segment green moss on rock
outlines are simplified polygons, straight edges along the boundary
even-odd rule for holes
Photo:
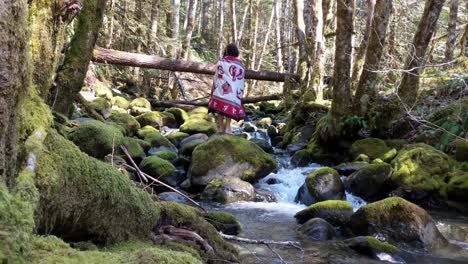
[[[167,182],[166,178],[171,176],[175,174],[176,168],[171,163],[157,156],[152,155],[152,156],[147,157],[143,160],[139,166],[141,170],[154,177]]]
[[[186,111],[182,109],[173,107],[173,108],[166,109],[165,112],[167,112],[172,113],[179,125],[184,123],[185,121],[189,119],[189,117]]]
[[[149,194],[133,187],[131,181],[116,169],[110,165],[90,157],[79,150],[74,144],[60,136],[55,132],[50,132],[45,141],[46,152],[38,159],[36,183],[41,193],[40,201],[35,217],[38,233],[50,233],[59,235],[65,239],[76,240],[93,240],[108,243],[126,240],[132,237],[146,239],[159,217],[159,212]]]
[[[139,138],[143,139],[149,134],[154,132],[158,132],[160,131],[152,126],[148,125],[143,127],[137,131],[137,134]]]
[[[90,103],[91,108],[97,111],[102,113],[103,111],[111,109],[112,106],[110,101],[106,98],[100,97],[98,97]]]
[[[152,126],[156,128],[160,128],[164,126],[164,121],[166,117],[160,112],[156,111],[150,111],[152,112],[147,112],[140,115],[136,117],[137,121],[139,122],[142,127],[147,126]]]
[[[152,156],[156,156],[160,158],[168,161],[172,161],[176,159],[177,157],[177,153],[174,152],[169,150],[165,150],[152,154]]]
[[[98,82],[96,87],[95,88],[95,92],[97,97],[104,98],[108,99],[109,100],[113,97],[112,90],[103,83],[102,82]]]
[[[111,153],[113,149],[123,143],[123,136],[121,131],[113,126],[107,125],[102,122],[95,120],[90,120],[83,123],[70,134],[69,137],[82,151],[93,157],[101,159],[106,155]]]
[[[138,107],[140,108],[144,108],[150,111],[151,111],[151,105],[149,101],[145,98],[135,98],[135,99],[131,101],[130,106],[132,108]]]
[[[116,96],[111,99],[111,101],[113,106],[116,106],[122,109],[129,109],[130,106],[130,102],[125,98],[120,96]]]
[[[242,227],[239,221],[231,214],[226,212],[220,211],[216,212],[209,212],[205,217],[209,223],[211,223],[217,230],[229,235],[237,235],[242,231]]]
[[[351,152],[355,157],[359,155],[360,154],[364,154],[368,156],[371,160],[382,157],[383,155],[389,151],[389,149],[385,142],[383,140],[375,138],[367,138],[359,140],[358,140],[353,143],[351,147]]]
[[[150,132],[152,133],[148,133],[145,137],[144,140],[150,143],[152,147],[159,147],[164,146],[168,147],[172,149],[176,149],[174,145],[165,137],[163,136],[158,132]]]
[[[383,242],[371,236],[365,236],[366,241],[367,241],[372,249],[377,252],[383,252],[391,254],[394,254],[400,252],[400,250],[396,247],[387,242]]]
[[[204,119],[196,118],[190,118],[190,119],[183,123],[180,128],[180,131],[191,135],[201,133],[209,135],[216,133],[217,129],[216,124],[208,121]]]
[[[230,172],[225,171],[229,176],[238,177],[247,182],[253,182],[264,177],[277,168],[277,163],[272,157],[255,144],[243,138],[229,135],[225,135],[211,139],[195,148],[192,155],[192,164],[189,173],[192,178],[192,183],[199,185],[207,185],[212,179],[225,177],[222,167]],[[235,166],[237,163],[239,170],[232,170],[232,166]]]
[[[145,151],[141,144],[139,140],[134,138],[126,137],[123,141],[125,146],[129,153],[132,158],[133,159],[137,162],[141,161],[146,155],[145,156]],[[121,149],[116,147],[116,152],[123,152],[120,150]]]
[[[306,179],[305,183],[310,194],[314,199],[314,201],[320,202],[326,200],[339,200],[344,198],[344,187],[342,182],[338,173],[335,169],[325,167],[317,170],[309,174]]]
[[[125,134],[129,136],[132,136],[141,128],[139,123],[134,117],[127,113],[120,113],[113,111],[111,115],[109,116],[108,120],[118,125],[123,127],[125,130]]]
[[[301,211],[296,213],[295,217],[298,222],[302,224],[313,218],[321,218],[333,224],[338,225],[345,225],[349,220],[353,212],[352,204],[346,201],[336,200],[329,200],[316,203]]]
[[[455,143],[455,157],[457,161],[465,162],[468,161],[468,141],[464,140],[457,140]]]

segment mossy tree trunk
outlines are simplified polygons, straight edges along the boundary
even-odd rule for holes
[[[333,125],[336,127],[341,118],[350,114],[351,112],[352,101],[350,88],[351,80],[350,72],[351,68],[352,41],[353,27],[354,0],[338,0],[337,5],[337,23],[335,45],[336,45],[335,52],[335,56],[333,82],[333,101],[331,110]]]
[[[294,0],[293,6],[294,12],[294,19],[296,30],[296,35],[298,43],[299,55],[298,70],[298,74],[300,77],[301,88],[301,92],[305,92],[305,89],[307,86],[310,62],[309,56],[307,50],[307,45],[306,30],[304,18],[304,0]]]
[[[312,21],[314,25],[313,29],[314,31],[313,36],[313,43],[311,46],[314,54],[312,63],[313,69],[311,78],[311,82],[312,88],[315,92],[317,101],[321,101],[323,99],[322,84],[325,71],[324,65],[325,61],[325,41],[323,32],[324,32],[323,10],[322,1],[314,1],[314,0],[310,2],[311,8],[311,13]]]
[[[30,81],[28,72],[30,68],[28,64],[28,53],[29,49],[28,44],[28,5],[26,0],[5,0],[0,2],[0,107],[0,182],[4,182],[11,183],[15,176],[16,172],[17,149],[19,109],[18,105],[20,97],[29,85]]]
[[[371,104],[374,100],[377,92],[376,89],[378,73],[375,72],[379,67],[382,55],[384,51],[389,20],[392,10],[392,0],[377,0],[377,3],[375,7],[375,15],[372,20],[370,32],[371,31],[367,46],[367,51],[365,57],[365,62],[363,66],[363,71],[358,84],[356,94],[354,100],[355,108],[358,115],[365,116],[368,111]]]
[[[423,66],[424,67],[426,51],[434,33],[439,16],[445,1],[446,0],[426,0],[424,11],[418,26],[417,31],[414,36],[410,51],[406,61],[405,68],[408,72],[404,72],[401,83],[398,89],[398,94],[402,100],[403,103],[410,107],[417,101],[419,85],[420,73]]]
[[[78,20],[75,29],[75,33],[65,54],[65,59],[63,64],[57,75],[55,91],[50,96],[50,103],[53,109],[70,117],[73,109],[73,103],[83,84],[93,52],[96,41],[103,22],[103,17],[105,10],[107,0],[85,0],[83,3],[83,8],[81,12],[78,16]]]

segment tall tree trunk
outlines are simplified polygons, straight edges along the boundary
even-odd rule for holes
[[[284,71],[282,57],[283,51],[281,33],[281,18],[280,20],[281,5],[279,2],[279,0],[275,0],[274,3],[275,22],[276,52],[277,57],[276,60],[277,71],[279,72],[283,72]]]
[[[311,46],[314,48],[312,52],[314,53],[312,64],[313,68],[311,79],[312,90],[314,89],[316,96],[316,100],[319,101],[323,100],[322,84],[325,71],[324,65],[325,61],[325,48],[324,37],[323,10],[322,1],[311,1],[311,17],[314,24],[312,37],[314,38],[310,41],[314,42]]]
[[[111,48],[113,42],[114,28],[114,24],[115,19],[114,17],[115,13],[114,8],[115,10],[115,0],[111,0],[110,6],[109,9],[110,22],[109,23],[109,32],[108,41],[106,46],[107,48]]]
[[[187,60],[190,53],[190,46],[192,35],[195,25],[195,13],[197,9],[197,0],[190,0],[188,10],[187,24],[186,31],[187,29],[186,34],[184,42],[182,46],[181,54],[181,58]]]
[[[322,0],[323,18],[324,29],[323,30],[324,34],[331,26],[333,19],[333,8],[335,1],[333,0]]]
[[[150,27],[148,37],[148,46],[155,54],[156,49],[154,43],[157,37],[158,31],[158,24],[159,8],[159,4],[160,0],[152,0],[151,10]]]
[[[237,38],[235,43],[238,45],[240,45],[241,41],[242,41],[243,33],[247,17],[248,14],[250,9],[251,3],[251,1],[248,1],[245,6],[244,9],[244,10],[241,23],[240,25],[239,32],[237,35]]]
[[[402,81],[398,89],[398,94],[404,103],[410,106],[416,102],[418,96],[419,82],[421,68],[425,62],[424,60],[426,51],[432,37],[441,11],[444,4],[445,0],[426,0],[424,11],[420,21],[412,43],[412,49],[406,60],[405,69],[408,71],[403,73]]]
[[[256,57],[256,53],[258,34],[259,20],[260,4],[260,0],[256,0],[255,10],[254,25],[254,29],[252,37],[252,42],[251,55],[250,64],[251,62],[250,68],[255,69]],[[249,95],[249,92],[246,94]]]
[[[301,91],[304,92],[304,90],[307,86],[308,78],[308,74],[310,62],[307,50],[307,46],[306,31],[304,17],[303,13],[304,7],[304,0],[294,0],[294,13],[295,19],[296,35],[298,42],[299,55],[298,70],[298,74],[301,79]]]
[[[263,58],[268,44],[270,33],[272,29],[271,28],[273,23],[274,13],[274,7],[271,12],[271,13],[268,25],[267,30],[264,37],[264,40],[261,51],[259,55],[259,59],[256,68],[258,71],[261,67],[263,62]]]
[[[331,111],[333,123],[336,129],[338,123],[342,117],[345,117],[351,113],[352,100],[351,96],[350,85],[351,80],[350,75],[351,66],[352,46],[353,23],[354,5],[354,0],[337,0],[337,23],[335,43],[335,56],[333,82],[333,101]]]
[[[231,21],[231,27],[232,43],[236,43],[237,41],[237,22],[236,9],[235,0],[230,0]]]
[[[67,116],[72,114],[74,100],[81,89],[88,69],[89,63],[92,57],[93,50],[101,28],[106,5],[106,0],[85,0],[83,3],[83,8],[81,12],[78,16],[78,20],[75,29],[75,33],[70,43],[69,49],[65,52],[65,58],[62,66],[57,75],[56,82],[56,91],[50,95],[50,102],[53,109]]]
[[[224,9],[225,5],[224,0],[220,0],[219,3],[219,28],[218,47],[218,54],[220,58],[222,57],[223,53],[223,45],[224,27]]]
[[[450,15],[448,27],[448,36],[446,44],[445,55],[445,61],[448,62],[452,60],[453,60],[455,47],[456,37],[457,16],[458,10],[458,0],[451,0],[450,11]]]
[[[386,35],[390,18],[392,11],[392,0],[377,0],[377,3],[375,7],[375,15],[370,25],[371,31],[368,42],[368,46],[365,58],[364,68],[357,87],[356,95],[354,100],[355,108],[360,116],[365,116],[372,102],[374,102],[377,94],[376,87],[378,73],[374,72],[379,69],[379,67],[384,50],[386,41]]]
[[[173,0],[172,5],[173,10],[172,15],[172,35],[171,37],[173,42],[172,47],[172,54],[171,54],[173,58],[177,58],[179,53],[178,54],[179,48],[179,41],[180,13],[180,0]]]
[[[280,17],[280,24],[281,26],[280,31],[281,45],[283,48],[283,52],[282,63],[284,66],[285,71],[291,73],[291,68],[289,63],[288,62],[291,56],[291,47],[289,35],[287,33],[291,33],[291,30],[288,30],[288,22],[291,22],[290,21],[286,19],[287,14],[289,9],[288,10],[289,4],[289,0],[282,0],[282,7]]]
[[[20,97],[30,84],[30,79],[28,63],[28,4],[26,0],[5,0],[0,2],[0,89],[0,182],[12,182],[16,173],[18,129],[18,105]]]
[[[372,22],[374,18],[374,11],[376,3],[376,0],[367,0],[367,13],[366,26],[362,40],[355,55],[354,64],[352,72],[352,89],[355,90],[359,80],[362,70],[365,59],[369,38],[372,28]]]
[[[202,16],[202,20],[201,24],[202,24],[201,28],[201,32],[202,38],[206,41],[208,41],[210,38],[210,34],[212,34],[212,32],[210,32],[210,26],[209,28],[210,22],[210,13],[211,1],[209,0],[202,0],[203,2]]]

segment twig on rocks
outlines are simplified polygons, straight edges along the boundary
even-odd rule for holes
[[[295,241],[276,241],[272,240],[252,239],[246,238],[230,235],[225,234],[221,232],[220,233],[221,237],[225,238],[224,239],[236,241],[240,242],[253,244],[276,245],[290,246],[302,251],[302,248],[300,247],[300,243]]]
[[[288,263],[286,262],[285,262],[281,255],[277,252],[268,244],[265,245],[280,259],[281,263],[286,264]]]

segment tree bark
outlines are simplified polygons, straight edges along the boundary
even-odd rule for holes
[[[306,31],[303,11],[304,7],[304,0],[294,0],[294,12],[296,32],[296,36],[298,41],[299,51],[299,57],[298,74],[300,77],[301,86],[301,90],[304,91],[304,87],[306,86],[308,75],[309,66],[310,62],[307,50],[307,46]]]
[[[159,4],[160,0],[153,0],[152,3],[151,10],[150,27],[148,37],[148,46],[152,48],[149,49],[154,51],[152,52],[155,52],[155,47],[154,43],[157,37],[158,29],[158,22],[159,8]]]
[[[351,96],[350,85],[351,80],[350,76],[352,49],[352,40],[353,28],[354,0],[337,0],[337,23],[335,43],[335,56],[333,82],[333,101],[331,110],[333,125],[336,127],[341,118],[345,117],[351,113],[352,100]]]
[[[256,50],[257,46],[258,30],[259,20],[260,4],[260,0],[256,0],[255,10],[254,25],[254,30],[252,36],[252,45],[250,50],[251,54],[250,59],[250,63],[249,67],[253,69],[255,69],[256,61]],[[247,90],[247,94],[249,94],[250,90],[248,88]]]
[[[219,58],[221,58],[223,54],[223,41],[224,31],[223,33],[224,27],[224,9],[225,5],[224,0],[220,0],[219,3],[220,8],[219,9],[219,28],[218,35],[219,33],[218,42],[218,52]]]
[[[186,30],[186,34],[184,42],[182,46],[181,54],[181,58],[182,58],[187,61],[190,51],[190,45],[193,32],[195,25],[195,14],[197,6],[197,0],[190,0],[188,10],[187,25]]]
[[[232,43],[237,43],[237,24],[236,7],[235,0],[230,0],[231,21],[231,27]]]
[[[165,70],[180,72],[188,72],[212,75],[215,73],[216,65],[212,64],[205,64],[179,60],[172,60],[163,58],[156,56],[145,55],[101,48],[95,48],[93,61],[99,63],[146,68]],[[291,78],[297,80],[299,76],[268,71],[255,71],[246,69],[245,74],[245,79],[251,79],[267,81],[284,82],[286,78]]]
[[[18,133],[18,106],[20,97],[30,84],[30,79],[28,63],[28,4],[26,0],[5,0],[0,2],[0,89],[0,182],[11,182],[16,174],[17,147]]]
[[[202,17],[202,21],[201,32],[202,38],[206,41],[208,41],[210,38],[210,33],[209,23],[211,1],[209,0],[203,0]]]
[[[448,36],[446,44],[445,55],[445,61],[448,62],[452,60],[453,60],[455,47],[456,39],[457,18],[458,8],[458,0],[451,0],[450,11],[449,21],[448,28]]]
[[[367,12],[366,27],[364,33],[363,38],[359,46],[355,56],[353,69],[352,72],[352,89],[355,90],[357,89],[357,85],[359,81],[362,70],[364,64],[368,43],[372,28],[372,22],[374,18],[374,13],[376,2],[376,0],[367,0]]]
[[[425,62],[425,56],[427,48],[430,42],[441,11],[444,4],[445,0],[427,0],[425,6],[423,14],[418,26],[417,31],[414,36],[412,44],[412,50],[406,59],[405,68],[408,72],[404,72],[401,83],[398,89],[398,94],[402,100],[403,103],[410,107],[417,101],[421,68]]]
[[[56,92],[49,100],[53,109],[67,116],[71,115],[73,108],[73,103],[77,95],[81,89],[93,54],[93,50],[103,22],[103,18],[106,6],[106,0],[85,0],[83,5],[83,9],[78,16],[78,20],[75,29],[75,33],[70,43],[70,47],[66,52],[63,64],[57,75],[56,82]]]
[[[172,57],[176,59],[177,59],[179,52],[179,36],[180,16],[180,0],[173,0],[172,5],[173,9],[172,20],[172,35],[171,37],[173,42],[172,49]]]
[[[283,51],[281,33],[281,18],[280,20],[281,5],[279,2],[279,0],[275,0],[274,2],[275,18],[275,24],[276,44],[276,53],[277,57],[276,59],[277,71],[279,72],[283,72],[284,70],[282,58]]]
[[[251,5],[251,1],[248,1],[245,6],[242,19],[236,41],[235,43],[238,45],[241,43],[244,29],[248,13],[249,13],[250,7]]]
[[[264,40],[261,51],[259,55],[259,59],[256,68],[258,70],[261,68],[263,61],[264,54],[266,50],[268,43],[272,25],[273,20],[274,16],[274,7],[271,12],[271,13],[266,33],[264,37]]]
[[[115,4],[115,0],[111,0],[110,6],[109,9],[110,22],[109,29],[109,38],[106,46],[107,48],[111,48],[113,41],[114,29],[114,25],[115,17],[114,19],[115,12],[114,14]]]
[[[323,10],[322,1],[315,1],[311,0],[311,17],[314,24],[313,31],[312,35],[314,44],[310,45],[314,48],[312,52],[314,53],[312,64],[313,68],[311,79],[311,85],[315,92],[317,102],[323,100],[323,96],[322,85],[325,72],[325,56],[324,29]]]
[[[384,51],[388,26],[393,7],[392,6],[392,0],[377,0],[375,8],[375,15],[371,23],[370,28],[371,32],[369,37],[365,59],[364,68],[358,84],[354,101],[357,112],[360,116],[365,116],[368,111],[371,104],[374,101],[377,94],[376,87],[378,74],[374,71],[379,69],[380,62]]]

